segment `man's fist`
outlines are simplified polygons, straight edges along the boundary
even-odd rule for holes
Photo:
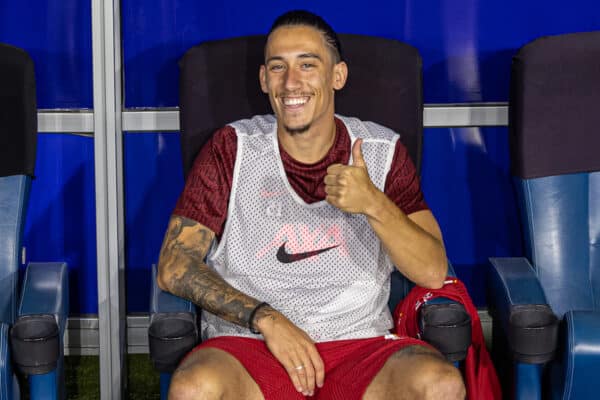
[[[328,167],[327,174],[324,179],[326,198],[327,202],[345,212],[366,214],[378,190],[371,182],[363,156],[361,147],[362,143],[362,139],[357,139],[353,145],[352,150],[352,161],[351,165],[334,164]]]

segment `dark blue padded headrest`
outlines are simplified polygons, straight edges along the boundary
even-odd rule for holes
[[[225,40],[205,42],[189,50],[181,60],[180,91],[180,113],[182,154],[184,169],[187,173],[198,151],[215,130],[233,121],[255,115],[272,113],[267,96],[261,91],[258,78],[259,66],[264,63],[264,52],[265,36],[249,36]],[[345,87],[336,93],[335,104],[337,113],[379,123],[401,133],[401,139],[418,169],[420,164],[422,129],[423,100],[422,95],[422,63],[418,51],[413,47],[395,40],[366,36],[343,34],[339,35],[344,53],[344,57],[349,67],[349,76]]]
[[[513,174],[523,178],[530,178],[600,170],[600,31],[560,35],[540,38],[524,46],[513,59],[511,81],[510,112],[510,134]]]
[[[30,57],[21,49],[0,43],[0,176],[18,175],[23,174],[33,176],[34,171],[36,147],[37,123],[36,95],[35,86],[34,66]]]

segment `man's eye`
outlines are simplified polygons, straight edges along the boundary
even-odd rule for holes
[[[316,65],[309,63],[304,63],[303,65],[302,63],[302,68],[305,69],[309,69],[314,67]]]
[[[279,71],[283,69],[283,65],[275,64],[277,65],[271,65],[269,69],[272,71]]]

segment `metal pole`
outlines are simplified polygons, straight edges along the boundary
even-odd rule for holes
[[[121,81],[120,0],[92,0],[92,32],[94,92],[94,142],[95,164],[96,215],[99,334],[100,387],[102,400],[119,400],[123,397],[126,373],[125,363],[126,335],[124,297],[124,237],[122,163],[122,140],[121,117],[122,100]]]

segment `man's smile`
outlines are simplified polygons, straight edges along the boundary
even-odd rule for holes
[[[282,103],[287,107],[301,106],[305,104],[310,100],[309,96],[304,96],[300,97],[281,97]]]

